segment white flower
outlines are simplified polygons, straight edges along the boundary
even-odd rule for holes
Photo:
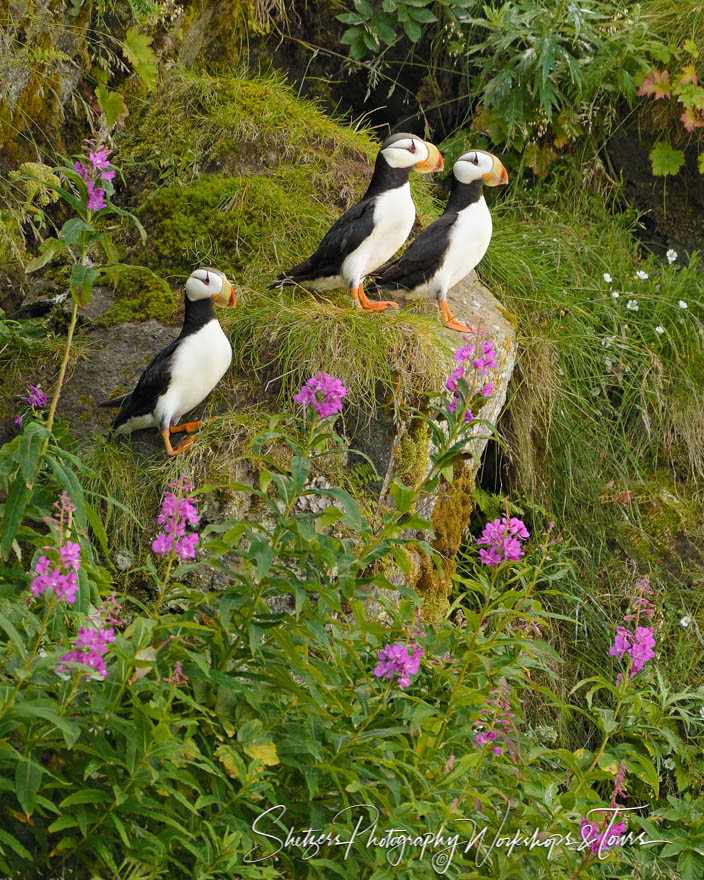
[[[669,758],[663,762],[664,767],[669,770],[671,770],[675,768],[675,763],[673,759]]]
[[[648,277],[648,273],[644,272],[643,270],[639,270],[636,274],[636,277],[641,280],[647,280],[649,276]]]
[[[655,332],[661,335],[665,333],[665,328],[661,325],[657,325],[655,328]]]
[[[680,623],[683,628],[687,628],[690,625],[691,621],[691,617],[687,615],[683,617],[680,621]]]
[[[666,253],[666,257],[669,263],[672,263],[676,261],[678,256],[677,252],[673,249],[669,249]]]
[[[639,306],[637,300],[633,299],[631,299],[627,302],[626,307],[627,309],[633,311],[637,311],[639,310]]]
[[[612,277],[608,272],[604,272],[606,273],[603,273],[603,278],[605,282],[610,283],[612,282]]]
[[[608,358],[605,358],[605,366],[608,372],[609,371],[610,371],[613,366],[614,361]]]
[[[678,304],[680,308],[685,309],[689,308],[687,302],[680,300]]]
[[[614,336],[608,336],[610,337],[606,337],[602,338],[601,343],[602,347],[610,348],[616,337]]]
[[[618,299],[620,295],[618,291],[611,291],[611,295],[614,299]]]

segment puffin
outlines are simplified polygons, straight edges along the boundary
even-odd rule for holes
[[[412,199],[409,180],[410,172],[430,173],[444,169],[443,159],[437,147],[413,134],[397,133],[384,140],[377,156],[371,181],[361,200],[342,215],[328,231],[313,254],[302,262],[280,275],[270,288],[297,284],[319,290],[348,287],[358,309],[377,311],[398,306],[394,301],[372,302],[364,295],[363,284],[365,277],[390,259],[409,237],[415,218],[415,206]]]
[[[447,301],[447,292],[473,270],[487,251],[492,235],[492,218],[483,194],[483,185],[494,186],[508,183],[508,174],[498,158],[487,152],[476,149],[463,153],[454,164],[450,195],[443,214],[421,232],[399,258],[384,265],[373,276],[374,281],[381,290],[406,290],[416,294],[434,294],[445,327],[461,332],[470,332],[472,328],[454,318]]]
[[[236,299],[232,286],[222,271],[208,267],[196,269],[187,280],[185,287],[185,314],[180,335],[156,355],[141,375],[133,391],[125,395],[102,402],[99,407],[120,408],[112,424],[112,432],[119,434],[156,426],[161,433],[167,453],[171,456],[181,453],[192,443],[193,437],[187,437],[175,450],[171,444],[170,432],[185,432],[190,434],[201,425],[201,421],[179,423],[182,417],[206,398],[227,371],[232,361],[232,347],[215,314],[214,304],[226,307],[235,307]]]

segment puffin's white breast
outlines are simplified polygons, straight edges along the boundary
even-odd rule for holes
[[[343,277],[349,282],[359,281],[391,258],[407,239],[411,231],[415,218],[415,206],[411,196],[410,183],[383,193],[376,197],[373,218],[373,229],[369,237],[362,242],[344,261],[342,267]]]
[[[483,197],[460,211],[450,233],[449,247],[438,273],[438,280],[441,280],[444,289],[448,290],[464,278],[480,262],[487,250],[492,236],[492,222],[491,215]]]
[[[155,413],[159,425],[166,421],[173,424],[203,400],[217,384],[228,369],[232,360],[232,350],[231,345],[217,319],[213,319],[194,333],[184,338],[174,352],[171,364],[171,376],[168,389],[157,401]]]

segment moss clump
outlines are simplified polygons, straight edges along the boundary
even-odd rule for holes
[[[431,432],[429,426],[420,418],[413,418],[409,424],[405,432],[399,439],[398,445],[394,449],[394,474],[406,485],[412,487],[417,485],[427,472],[429,457]]]
[[[456,556],[461,544],[463,532],[470,518],[474,504],[474,488],[476,472],[474,467],[465,466],[437,501],[433,514],[434,537],[431,544],[443,559],[444,574],[440,574],[430,558],[423,554],[419,561],[419,571],[416,588],[423,597],[426,617],[432,619],[446,614],[449,607],[448,597],[451,591],[451,579],[456,569]]]

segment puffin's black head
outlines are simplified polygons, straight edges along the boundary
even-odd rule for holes
[[[495,186],[508,183],[508,175],[504,167],[498,158],[487,152],[480,150],[469,150],[461,155],[456,161],[453,167],[453,173],[455,178],[462,183],[468,184],[478,180],[489,186]]]
[[[383,143],[376,161],[384,160],[391,168],[406,168],[414,170],[420,173],[429,173],[441,170],[445,167],[442,156],[436,146],[410,133],[397,133],[386,139]]]
[[[207,267],[195,269],[185,284],[186,294],[189,300],[193,302],[210,298],[218,305],[232,307],[236,305],[235,293],[230,283],[224,274],[219,270]]]

